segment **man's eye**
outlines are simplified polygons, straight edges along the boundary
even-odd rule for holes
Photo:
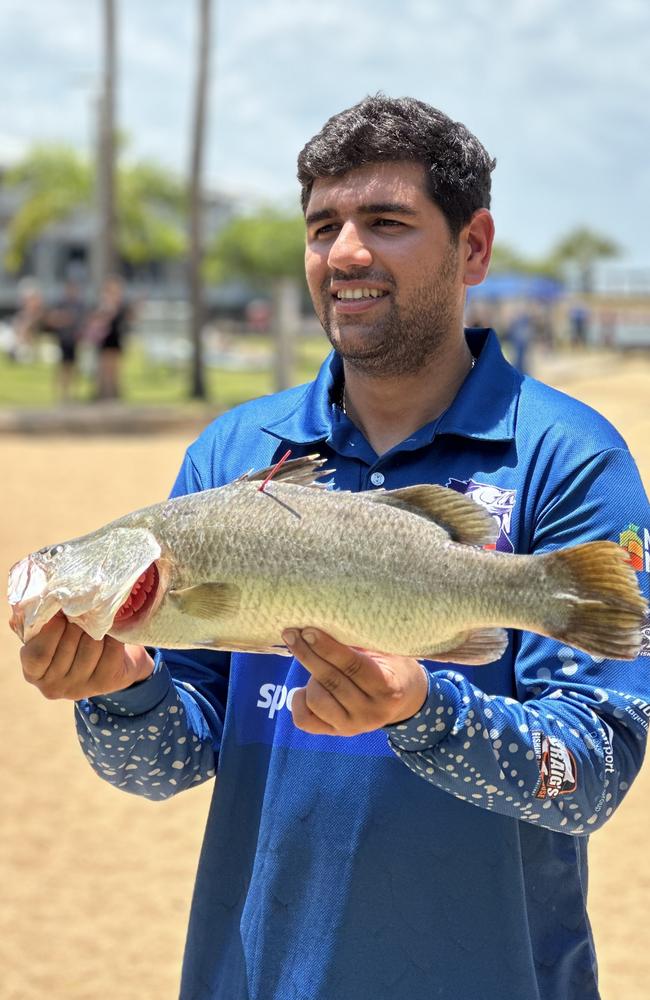
[[[329,235],[330,233],[334,232],[337,227],[335,223],[331,223],[318,227],[314,232],[314,238],[319,238],[323,236]]]
[[[375,220],[374,225],[380,227],[400,227],[404,225],[401,221],[393,219],[382,218]]]

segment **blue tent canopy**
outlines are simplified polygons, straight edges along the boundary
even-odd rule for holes
[[[524,298],[547,302],[557,300],[564,292],[564,286],[560,281],[544,276],[528,275],[516,273],[498,273],[490,275],[479,285],[468,288],[468,302],[487,299],[494,300]]]

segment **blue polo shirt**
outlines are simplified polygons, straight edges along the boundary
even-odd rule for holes
[[[586,909],[587,838],[619,805],[642,763],[650,712],[650,623],[645,623],[643,653],[637,662],[600,661],[560,643],[529,633],[514,631],[499,662],[473,667],[428,662],[430,693],[419,715],[397,726],[351,738],[312,736],[292,726],[292,693],[309,679],[303,667],[292,659],[268,655],[159,651],[154,675],[141,685],[77,705],[78,734],[89,762],[106,781],[135,794],[160,800],[218,774],[196,880],[181,987],[183,1000],[597,1000],[596,962]],[[342,372],[338,357],[329,356],[313,383],[243,405],[216,420],[188,450],[174,489],[176,495],[225,484],[249,469],[269,466],[291,447],[294,457],[318,451],[334,465],[333,488],[357,491],[431,482],[466,493],[489,510],[499,527],[496,547],[503,552],[540,553],[590,539],[611,539],[628,547],[646,594],[650,552],[650,509],[635,466],[619,433],[590,408],[517,372],[505,361],[492,331],[466,332],[476,363],[447,412],[380,457],[336,405]]]

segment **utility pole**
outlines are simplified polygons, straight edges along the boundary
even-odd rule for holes
[[[273,323],[275,339],[275,391],[287,390],[293,383],[293,372],[295,356],[295,345],[300,322],[300,284],[294,277],[284,276],[273,281]]]
[[[189,188],[189,247],[188,276],[189,280],[192,357],[190,394],[193,399],[206,399],[202,336],[205,314],[202,273],[203,251],[203,204],[202,177],[204,154],[211,31],[212,7],[211,0],[197,0],[198,13],[197,38],[197,61]]]
[[[95,279],[99,287],[110,273],[114,272],[116,264],[115,235],[115,117],[116,16],[114,0],[102,0],[102,40],[103,58],[101,91],[98,103],[98,148],[96,177],[98,221]]]

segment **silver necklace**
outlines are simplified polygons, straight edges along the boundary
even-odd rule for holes
[[[343,377],[339,399],[337,405],[343,414],[347,416],[345,382]],[[476,357],[472,355],[471,366],[470,371],[473,370],[476,364]]]

